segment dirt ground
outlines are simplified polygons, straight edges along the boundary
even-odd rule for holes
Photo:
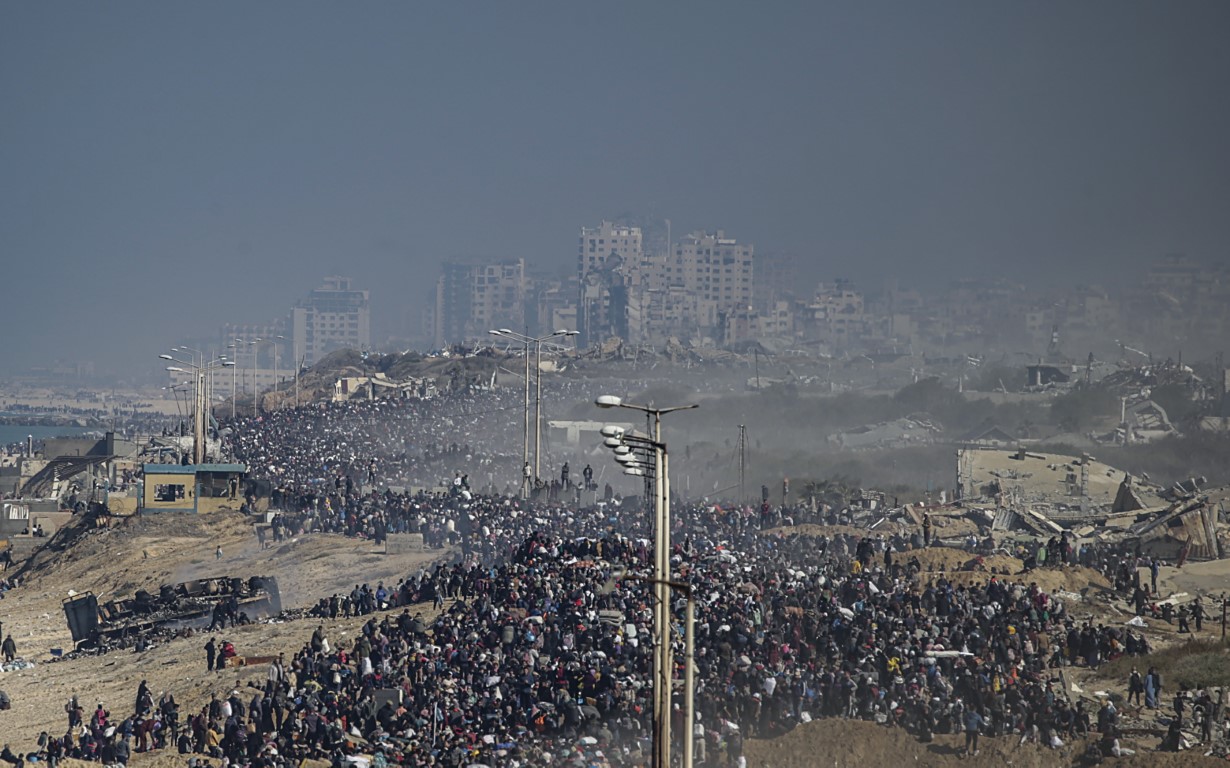
[[[762,535],[775,535],[786,536],[792,534],[801,534],[815,536],[831,536],[842,534],[860,537],[867,535],[868,531],[865,527],[845,525],[826,525],[806,523],[795,526],[786,526],[765,530]],[[966,536],[978,530],[976,525],[966,517],[937,517],[933,519],[936,536],[946,538]],[[921,533],[921,527],[899,523],[886,522],[875,529],[874,534],[892,535],[896,534],[907,535],[916,532]]]
[[[982,566],[987,570],[968,570],[967,566],[974,558],[966,552],[952,548],[932,547],[904,553],[901,557],[908,559],[916,555],[923,567],[923,582],[932,581],[941,574],[951,582],[966,585],[984,583],[992,575],[1026,583],[1037,583],[1040,589],[1050,592],[1061,590],[1078,593],[1089,587],[1109,588],[1110,584],[1103,575],[1094,570],[1079,566],[1072,566],[1061,568],[1042,568],[1023,573],[1023,562],[1018,558],[1001,554],[984,557]]]
[[[1159,591],[1164,595],[1176,592],[1186,592],[1193,596],[1200,595],[1204,597],[1206,606],[1210,605],[1210,598],[1216,598],[1219,602],[1223,596],[1230,597],[1230,558],[1203,562],[1192,562],[1185,564],[1182,568],[1162,567],[1159,580]]]
[[[0,713],[0,734],[15,745],[32,743],[41,730],[60,731],[67,725],[62,706],[75,694],[89,711],[100,701],[115,714],[126,717],[133,709],[137,685],[145,678],[154,692],[172,691],[185,714],[194,713],[208,701],[210,692],[224,695],[253,681],[263,681],[268,669],[263,665],[211,673],[205,670],[204,634],[172,640],[142,653],[124,649],[98,656],[51,662],[50,648],[73,649],[61,605],[69,590],[94,592],[102,597],[129,596],[139,587],[157,592],[158,585],[215,575],[277,576],[285,608],[309,607],[320,597],[350,589],[357,583],[395,582],[445,554],[439,551],[387,556],[369,542],[332,535],[310,535],[262,551],[251,526],[238,512],[209,516],[165,515],[136,518],[122,527],[89,533],[77,546],[41,565],[22,586],[7,593],[0,605],[4,633],[12,633],[21,657],[38,663],[33,669],[0,674],[0,686],[12,697],[13,709]],[[315,624],[305,620],[238,627],[217,635],[233,641],[240,655],[294,654],[307,640]],[[325,623],[328,636],[333,643],[353,637],[364,618]],[[222,546],[223,558],[215,561],[215,547]]]
[[[1068,745],[1056,750],[1032,744],[1020,745],[1017,738],[981,738],[979,744],[980,755],[972,759],[962,757],[963,736],[937,735],[931,744],[922,744],[903,730],[866,722],[825,719],[803,725],[775,740],[749,740],[744,744],[749,768],[865,768],[906,765],[939,767],[1012,765],[1021,768],[1058,768],[1078,765],[1085,744]],[[1180,768],[1223,765],[1227,762],[1191,750],[1180,753],[1160,753],[1142,749],[1135,755],[1109,759],[1103,765],[1125,768]]]

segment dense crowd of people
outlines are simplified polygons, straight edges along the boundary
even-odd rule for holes
[[[621,575],[651,572],[651,518],[637,502],[602,493],[580,506],[577,493],[522,499],[501,481],[520,476],[518,406],[492,392],[462,392],[426,401],[384,401],[312,405],[239,421],[231,435],[235,456],[271,485],[275,537],[326,532],[380,539],[392,533],[422,533],[428,547],[449,548],[450,557],[390,584],[357,584],[350,593],[321,597],[310,613],[322,619],[366,615],[361,633],[352,638],[330,637],[322,622],[296,654],[271,663],[263,685],[215,697],[199,711],[181,713],[172,696],[139,689],[133,714],[115,718],[100,705],[90,716],[71,701],[64,735],[40,735],[37,753],[52,762],[61,756],[124,763],[132,750],[169,749],[224,765],[283,766],[307,757],[330,760],[339,768],[354,754],[372,755],[372,766],[647,766],[652,712],[652,587]],[[1123,655],[1147,653],[1145,638],[1129,629],[1078,619],[1059,596],[1044,591],[1025,574],[991,574],[971,583],[925,572],[913,551],[930,542],[931,530],[896,536],[763,535],[781,522],[825,522],[832,510],[731,507],[679,499],[672,510],[672,574],[690,584],[696,603],[696,720],[686,723],[677,696],[674,729],[694,732],[698,766],[741,766],[744,738],[771,737],[815,718],[857,718],[904,728],[925,742],[938,733],[965,734],[968,753],[977,755],[979,735],[1006,735],[1051,746],[1095,731],[1114,735],[1114,706],[1090,713],[1053,682],[1056,667],[1095,666]],[[684,595],[672,600],[676,675],[682,678]],[[1094,563],[1099,552],[1067,551],[1056,541],[1059,556]]]

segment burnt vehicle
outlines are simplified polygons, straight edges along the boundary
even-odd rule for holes
[[[275,577],[256,576],[248,578],[220,577],[201,579],[161,586],[156,593],[139,589],[131,598],[102,602],[91,592],[72,596],[62,603],[72,638],[78,649],[89,648],[132,637],[173,634],[188,628],[210,626],[206,623],[241,624],[278,614],[282,610],[277,581]]]

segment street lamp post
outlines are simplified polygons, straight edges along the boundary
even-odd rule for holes
[[[670,767],[671,725],[671,684],[673,670],[672,651],[667,634],[670,624],[669,599],[671,534],[670,529],[670,515],[669,456],[666,444],[661,438],[661,418],[664,414],[697,408],[698,404],[660,408],[623,402],[620,397],[605,395],[597,398],[595,404],[602,408],[625,408],[643,412],[652,418],[653,437],[642,437],[626,433],[622,428],[611,426],[603,427],[604,443],[616,451],[616,460],[628,467],[627,474],[643,476],[648,467],[638,461],[631,451],[621,451],[621,447],[649,449],[653,451],[654,493],[654,537],[655,545],[654,574],[656,607],[654,618],[655,647],[654,660],[655,699],[654,722],[655,765],[665,768]],[[690,738],[691,726],[689,722],[688,733]]]
[[[284,336],[278,335],[270,338],[254,338],[249,343],[255,345],[253,349],[254,369],[254,392],[256,398],[254,402],[254,414],[259,408],[260,403],[259,394],[259,345],[263,343],[271,345],[274,353],[274,364],[273,368],[275,401],[275,408],[277,407],[276,403],[278,388],[278,369],[279,365],[278,354],[278,344],[276,339],[284,339]]]
[[[270,341],[273,347],[274,357],[275,410],[280,406],[280,398],[278,397],[279,389],[279,345],[277,340],[284,340],[284,336],[280,335],[275,335]]]
[[[620,580],[654,584],[655,588],[659,586],[682,593],[686,598],[685,619],[684,719],[685,725],[683,740],[683,768],[693,768],[694,762],[695,692],[694,688],[695,660],[695,591],[690,583],[679,581],[671,581],[661,582],[655,579],[626,574],[617,569],[612,578],[599,588],[599,594],[610,594]],[[659,757],[655,749],[655,759]]]
[[[488,331],[492,335],[505,338],[523,343],[526,363],[525,370],[524,408],[523,423],[523,471],[522,494],[527,497],[530,474],[524,471],[529,465],[529,431],[530,345],[535,345],[536,371],[536,391],[534,421],[535,419],[534,460],[532,474],[534,480],[540,479],[541,433],[541,343],[550,339],[577,335],[577,331],[561,329],[540,337],[535,338],[504,328]]]
[[[236,405],[238,394],[238,364],[232,367],[231,411],[231,420],[234,421],[236,417]],[[237,337],[233,337],[231,343],[227,345],[227,348],[233,350],[232,355],[237,363],[240,355],[240,345],[243,341]]]
[[[201,350],[181,344],[177,347],[172,347],[171,352],[182,353],[186,352],[190,353],[192,364],[197,365],[198,355],[202,364],[205,359],[205,353]],[[200,397],[207,402],[209,402],[213,384],[212,377],[205,383],[209,386],[203,388],[203,392],[200,393]]]
[[[181,385],[171,385],[173,386],[163,387],[162,390],[172,392],[175,401],[177,406],[177,415],[182,421],[184,414],[177,394],[184,389]]]
[[[232,361],[219,359],[207,362],[202,358],[201,364],[196,364],[194,355],[193,362],[184,361],[167,354],[160,354],[158,358],[180,364],[175,366],[167,366],[166,370],[173,372],[188,372],[183,366],[190,368],[194,375],[194,416],[193,461],[196,465],[204,463],[205,451],[206,391],[206,373],[210,373],[220,367],[232,367],[236,364]]]
[[[263,340],[259,337],[246,342],[253,346],[253,391],[254,395],[253,412],[254,416],[258,415],[260,410],[259,366],[259,345]]]

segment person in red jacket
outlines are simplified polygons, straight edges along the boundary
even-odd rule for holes
[[[235,647],[230,641],[224,640],[221,654],[222,658],[220,667],[223,668],[233,666],[229,660],[237,655]]]

